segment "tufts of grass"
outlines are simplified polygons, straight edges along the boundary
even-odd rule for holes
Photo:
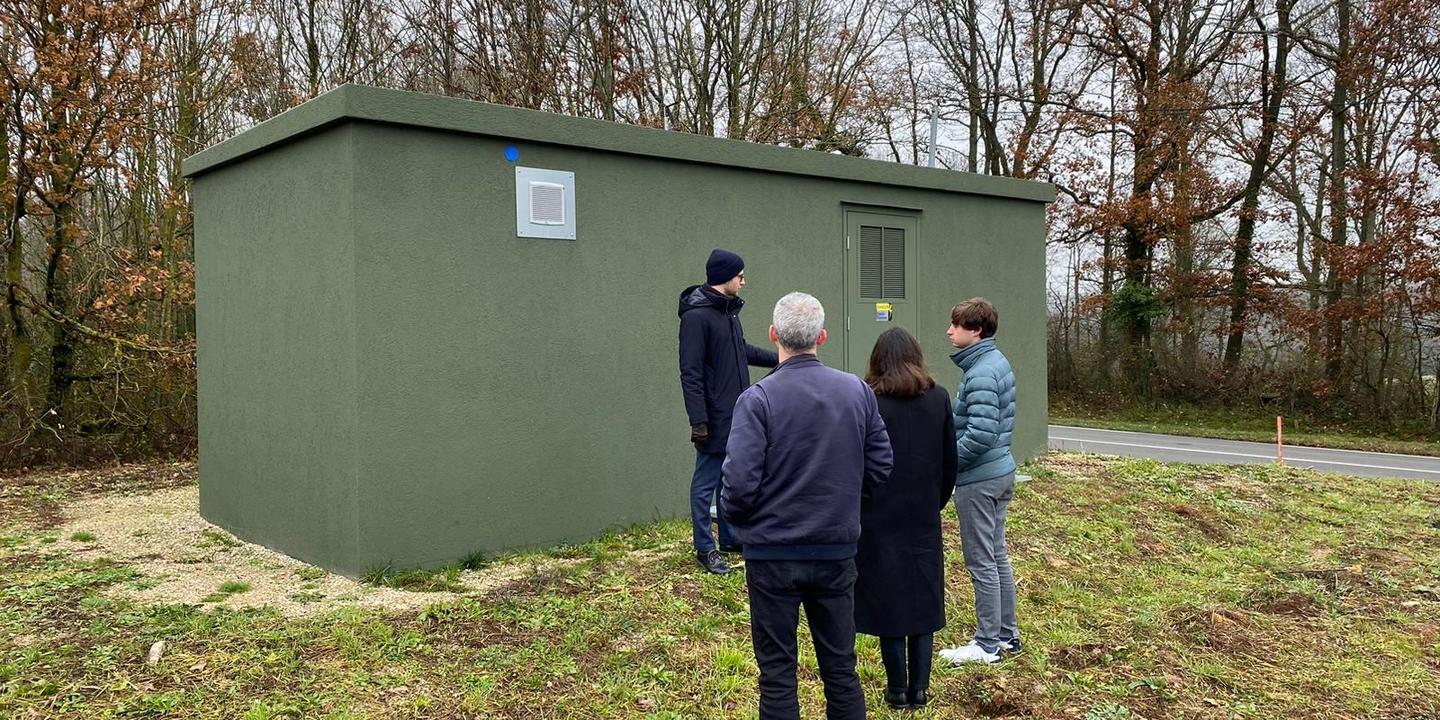
[[[211,528],[206,528],[201,531],[203,540],[200,544],[201,548],[216,547],[229,549],[230,548],[240,547],[242,543],[227,533]]]
[[[480,570],[490,564],[491,560],[485,552],[477,550],[468,554],[458,563],[458,567],[463,570]]]
[[[459,565],[452,565],[438,570],[429,570],[417,569],[396,571],[390,568],[377,569],[367,573],[362,578],[363,582],[376,586],[418,592],[446,592],[463,593],[466,589],[459,581],[461,569]]]
[[[86,531],[78,531],[70,535],[69,539],[74,542],[92,542],[96,540],[96,536],[94,533]]]
[[[225,581],[219,588],[219,592],[228,595],[249,592],[252,588],[250,584],[242,581]]]
[[[294,571],[297,577],[306,582],[313,582],[324,578],[329,573],[320,567],[307,566]]]

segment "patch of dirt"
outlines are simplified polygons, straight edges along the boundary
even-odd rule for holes
[[[134,567],[146,576],[142,581],[116,584],[107,591],[146,604],[187,604],[229,608],[271,607],[288,616],[307,616],[349,606],[371,607],[391,611],[417,611],[435,603],[455,600],[462,595],[449,592],[415,592],[373,586],[326,571],[262,546],[246,543],[204,520],[198,513],[198,487],[188,486],[139,495],[109,495],[82,499],[65,507],[60,540],[55,547],[87,559],[109,558]],[[577,561],[518,561],[460,573],[459,582],[468,596],[520,590],[519,586],[534,586],[534,577],[553,571],[553,566]],[[243,592],[220,593],[221,585],[234,582],[250,586]],[[92,533],[96,539],[81,543],[67,539],[76,532]]]
[[[1075,474],[1087,477],[1091,477],[1108,471],[1109,463],[1104,458],[1092,454],[1077,452],[1049,452],[1040,461],[1041,466],[1054,471]]]
[[[1254,623],[1238,611],[1222,610],[1212,611],[1206,618],[1208,644],[1213,648],[1223,651],[1231,651],[1254,646]]]
[[[1033,717],[1037,708],[1044,704],[1043,691],[1035,685],[1001,675],[989,676],[976,675],[968,678],[969,682],[961,690],[974,713],[986,717]]]
[[[1066,670],[1076,671],[1102,664],[1106,662],[1106,655],[1111,648],[1106,645],[1085,643],[1080,645],[1059,647],[1049,652],[1049,662]]]
[[[1166,508],[1171,512],[1185,519],[1211,540],[1223,542],[1230,540],[1230,532],[1215,521],[1210,513],[1191,505],[1181,504],[1175,504]]]
[[[1324,609],[1315,599],[1302,593],[1290,592],[1269,593],[1261,592],[1246,601],[1246,606],[1255,611],[1273,615],[1279,615],[1300,618],[1317,616],[1323,613]]]
[[[163,464],[138,464],[96,469],[72,470],[0,476],[0,528],[15,527],[51,528],[63,522],[62,505],[70,498],[122,493],[144,493],[179,487],[192,487],[196,484],[197,468],[194,462]]]
[[[1259,481],[1238,472],[1224,473],[1206,469],[1198,469],[1192,474],[1185,476],[1185,483],[1196,489],[1209,491],[1224,490],[1241,497],[1264,496],[1264,485]]]
[[[1369,546],[1355,546],[1345,548],[1340,555],[1344,562],[1361,566],[1386,569],[1413,567],[1416,563],[1415,559],[1407,554],[1393,549]]]
[[[560,571],[566,566],[583,562],[584,558],[574,558],[542,565],[528,566],[491,567],[481,571],[472,571],[462,574],[461,582],[468,588],[473,587],[481,594],[496,598],[517,597],[553,594],[565,597],[573,597],[587,593],[593,589],[581,583],[568,582],[569,576]],[[467,574],[471,576],[471,582],[465,583]]]
[[[676,542],[649,549],[643,549],[631,552],[622,561],[631,579],[630,586],[635,589],[659,589],[684,600],[693,607],[702,607],[705,602],[703,591],[704,584],[711,578],[693,560],[693,553],[688,542]],[[728,559],[733,573],[744,574],[743,562],[733,557]],[[676,562],[676,557],[685,558],[684,562]]]
[[[1209,470],[1199,470],[1187,478],[1189,484],[1198,488],[1212,488],[1224,485],[1231,481],[1219,473]]]
[[[1245,650],[1254,647],[1256,631],[1255,623],[1245,613],[1225,608],[1190,608],[1176,608],[1174,615],[1177,628],[1197,644],[1206,645],[1214,649],[1227,652]]]
[[[493,620],[468,617],[463,612],[457,617],[451,617],[449,613],[432,611],[420,614],[417,618],[403,624],[397,623],[397,627],[409,626],[419,629],[432,639],[445,641],[450,644],[469,647],[487,647],[497,645],[512,647],[522,647],[530,644],[545,634],[540,630],[522,627],[515,623],[504,623]]]
[[[0,640],[0,649],[7,642],[16,649],[31,647],[43,648],[48,651],[58,647],[69,647],[71,652],[54,658],[56,664],[51,666],[57,674],[64,675],[83,663],[88,650],[102,642],[101,636],[83,629],[97,619],[97,611],[84,605],[84,600],[91,590],[107,590],[118,581],[112,579],[89,578],[81,585],[70,585],[64,590],[50,590],[41,598],[34,596],[20,603],[17,609],[28,616],[28,632]],[[49,575],[45,568],[54,557],[18,551],[11,554],[0,553],[0,588],[7,587],[10,572]],[[119,567],[118,563],[102,561],[95,564],[92,570]]]
[[[1361,569],[1357,566],[1346,568],[1303,569],[1279,571],[1275,574],[1284,578],[1308,578],[1313,579],[1328,592],[1337,595],[1352,588],[1370,585],[1370,581],[1362,574],[1355,571]]]
[[[1137,547],[1142,550],[1148,555],[1152,557],[1157,557],[1166,555],[1171,552],[1171,548],[1167,545],[1153,532],[1146,528],[1140,527],[1137,530],[1135,543]]]

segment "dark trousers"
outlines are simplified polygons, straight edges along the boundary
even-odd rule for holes
[[[931,672],[931,656],[933,649],[933,632],[924,635],[889,637],[879,638],[883,661],[887,677],[887,686],[890,690],[898,692],[910,690],[928,690]]]
[[[814,644],[825,695],[828,720],[864,720],[865,700],[856,669],[853,589],[857,574],[854,560],[820,561],[759,560],[747,559],[745,569],[750,604],[753,646],[759,670],[760,720],[796,720],[800,717],[797,690],[797,634],[799,610],[803,605]]]
[[[712,532],[711,514],[710,509],[716,498],[721,482],[724,454],[712,454],[697,451],[690,496],[692,517],[694,550],[702,554],[717,549],[716,540]],[[719,546],[730,547],[737,544],[731,534],[731,529],[722,512],[717,512]]]

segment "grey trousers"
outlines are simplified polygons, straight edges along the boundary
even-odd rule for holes
[[[1008,505],[1013,497],[1016,474],[1011,473],[1001,477],[959,486],[955,489],[954,500],[960,527],[964,559],[974,587],[976,615],[975,641],[989,652],[995,652],[1000,645],[1020,638],[1016,615],[1016,593],[1012,569],[1007,553],[1005,527]]]

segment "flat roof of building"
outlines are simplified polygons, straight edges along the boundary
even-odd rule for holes
[[[490,104],[457,98],[355,85],[340,86],[187,158],[181,167],[186,177],[196,177],[308,134],[352,120],[445,131],[720,166],[849,181],[1046,202],[1055,200],[1055,187],[1049,183],[939,169],[671,131]]]

